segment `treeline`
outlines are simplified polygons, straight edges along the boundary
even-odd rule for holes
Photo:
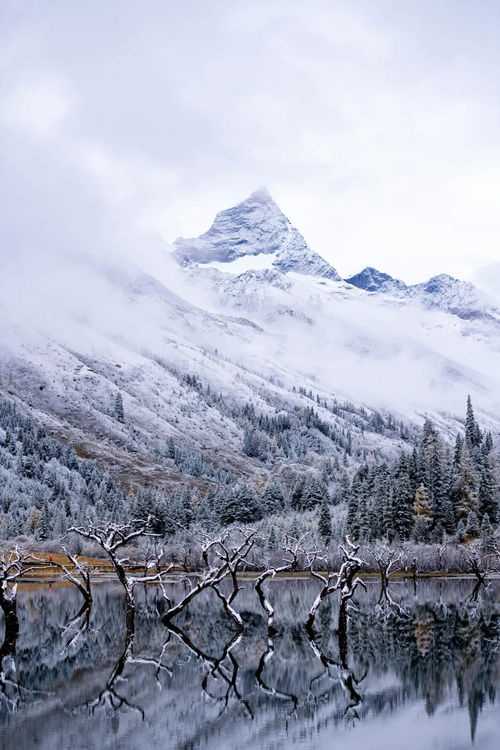
[[[418,542],[440,542],[445,535],[455,535],[458,541],[463,541],[468,537],[486,536],[499,521],[498,471],[492,454],[493,444],[491,433],[481,431],[476,421],[469,396],[467,406],[464,435],[457,434],[454,450],[449,449],[430,420],[426,420],[419,445],[410,453],[401,455],[397,460],[373,466],[364,463],[353,477],[352,486],[347,494],[348,508],[347,524],[348,532],[357,540],[370,540],[380,538],[405,540],[411,538]]]
[[[259,490],[244,482],[237,482],[230,485],[212,486],[202,495],[197,488],[185,487],[181,489],[168,492],[148,488],[139,492],[132,502],[130,512],[132,518],[150,518],[150,529],[156,533],[169,536],[197,525],[209,531],[233,524],[252,524],[268,516],[287,514],[291,511],[303,512],[320,506],[328,511],[330,499],[326,484],[319,478],[312,474],[304,474],[299,477],[289,492],[280,481],[272,479]],[[331,538],[331,526],[329,518],[324,530]]]

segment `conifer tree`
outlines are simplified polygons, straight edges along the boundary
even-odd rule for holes
[[[291,507],[295,510],[302,509],[304,492],[305,488],[305,476],[303,475],[298,478],[293,487],[291,494]]]
[[[493,530],[488,516],[484,515],[481,522],[480,534],[481,544],[481,552],[485,555],[495,554],[497,551],[497,546]]]
[[[465,541],[467,537],[466,529],[464,520],[465,519],[461,518],[458,523],[456,533],[456,539],[458,543],[461,543]]]
[[[482,438],[480,429],[476,422],[473,409],[470,395],[468,395],[467,399],[465,429],[465,440],[469,445],[472,448],[478,447],[481,443]]]
[[[432,515],[432,511],[429,500],[429,494],[427,488],[422,484],[420,484],[415,494],[414,509],[415,524],[414,529],[414,537],[417,542],[428,542],[433,519]]]
[[[394,527],[401,540],[409,539],[413,525],[413,515],[414,495],[407,471],[401,469],[400,463],[400,472],[396,480],[395,486],[394,507]]]
[[[167,457],[171,459],[175,459],[176,453],[175,444],[172,436],[168,439],[167,446]]]
[[[494,479],[492,467],[488,456],[484,457],[478,493],[479,508],[481,515],[487,515],[491,523],[496,524],[499,520],[499,505],[495,493]]]
[[[116,420],[122,423],[125,421],[123,402],[122,396],[119,391],[116,395],[114,407],[114,416]]]
[[[42,506],[41,513],[39,521],[36,532],[37,539],[41,541],[47,540],[51,534],[51,519],[47,501],[45,501]]]
[[[235,522],[246,523],[251,523],[262,519],[262,509],[255,493],[247,484],[243,483],[227,493],[221,511],[220,520],[223,525],[228,525]]]
[[[279,482],[273,480],[266,485],[262,498],[262,510],[265,515],[271,515],[276,514],[283,510],[285,506],[285,496],[283,488]]]
[[[356,477],[353,481],[348,497],[348,504],[346,525],[348,534],[356,541],[359,537],[359,488],[360,482]]]
[[[330,511],[328,502],[326,496],[321,503],[320,507],[318,523],[318,533],[326,547],[330,544],[332,537],[332,528]]]
[[[458,469],[454,476],[453,483],[453,495],[455,502],[455,515],[457,519],[467,519],[468,515],[471,511],[477,512],[479,508],[478,492],[479,488],[479,482],[468,442],[466,440],[462,447],[460,462]]]
[[[466,531],[469,536],[473,537],[477,537],[480,531],[479,522],[477,515],[474,511],[470,511],[468,515],[467,520]]]
[[[324,501],[329,502],[328,492],[325,483],[320,479],[313,475],[307,475],[304,486],[302,501],[302,510],[309,510],[314,508],[319,505]]]

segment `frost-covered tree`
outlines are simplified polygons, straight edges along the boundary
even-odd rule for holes
[[[477,537],[480,531],[479,520],[477,515],[474,511],[470,511],[468,515],[467,520],[466,531],[469,536],[473,537]]]
[[[125,420],[123,401],[122,395],[119,391],[116,395],[114,405],[114,416],[116,420],[123,423]]]
[[[322,501],[320,507],[318,521],[318,533],[325,546],[328,547],[332,538],[332,526],[330,508],[326,496]]]
[[[221,504],[220,511],[220,520],[223,525],[228,525],[234,523],[252,523],[262,518],[262,508],[255,492],[248,484],[242,483],[227,493]]]
[[[265,515],[272,515],[282,512],[286,504],[284,488],[281,484],[275,480],[271,480],[265,487],[262,497],[262,510]]]

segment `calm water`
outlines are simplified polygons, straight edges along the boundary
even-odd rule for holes
[[[372,584],[358,596],[359,611],[351,615],[346,641],[336,633],[337,607],[334,598],[319,612],[316,640],[310,640],[301,624],[318,588],[312,581],[275,581],[267,586],[276,609],[277,636],[270,642],[257,598],[250,587],[239,593],[236,604],[246,623],[245,633],[237,639],[215,596],[202,595],[177,622],[178,629],[171,633],[161,624],[162,601],[155,589],[139,590],[134,631],[126,629],[121,591],[115,585],[95,585],[94,605],[87,622],[84,613],[77,622],[84,629],[64,628],[82,605],[78,592],[71,588],[31,587],[20,591],[18,609],[20,629],[16,644],[3,642],[4,675],[0,677],[0,747],[5,750],[130,749],[139,750],[213,748],[246,750],[280,748],[375,750],[390,747],[407,750],[479,748],[485,750],[500,748],[500,715],[497,692],[500,682],[500,607],[497,587],[471,601],[471,581],[420,582],[415,593],[411,583],[392,584],[391,593],[402,609],[377,605],[378,585]],[[161,667],[156,664],[163,649]]]

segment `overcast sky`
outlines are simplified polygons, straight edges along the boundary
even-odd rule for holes
[[[496,0],[306,0],[142,0],[0,0],[0,259],[26,253],[39,259],[66,250],[105,256],[112,253],[138,254],[159,236],[169,242],[179,236],[195,236],[208,228],[215,214],[264,184],[313,248],[325,256],[345,277],[370,264],[412,283],[444,271],[476,282],[500,298],[500,2]]]

